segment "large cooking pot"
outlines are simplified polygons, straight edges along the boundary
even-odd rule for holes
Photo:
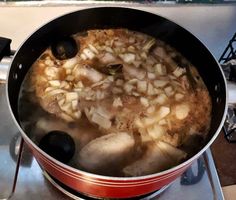
[[[10,109],[13,117],[25,141],[30,148],[41,167],[45,170],[53,177],[69,187],[81,193],[98,198],[125,198],[141,196],[159,189],[175,180],[179,176],[208,148],[218,135],[222,127],[226,115],[227,105],[226,82],[221,69],[217,62],[206,47],[194,36],[188,31],[176,24],[164,18],[157,15],[142,11],[128,8],[110,7],[101,7],[99,8],[93,8],[77,11],[60,17],[44,25],[30,36],[17,51],[11,64],[8,76],[7,85],[7,93]],[[51,157],[39,148],[22,129],[19,124],[18,99],[20,88],[23,80],[26,74],[33,63],[55,38],[66,36],[89,29],[106,28],[116,28],[121,27],[142,32],[165,41],[184,55],[192,64],[196,66],[206,85],[210,93],[212,100],[212,117],[209,135],[203,148],[194,156],[177,166],[165,171],[150,175],[135,177],[110,177],[90,173],[79,170],[66,165]]]

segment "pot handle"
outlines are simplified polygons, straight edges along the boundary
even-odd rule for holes
[[[9,69],[9,64],[11,61],[11,57],[14,53],[15,52],[11,51],[10,45],[11,43],[11,39],[0,37],[0,62],[1,60],[0,67],[0,83],[4,83],[6,82],[8,67]]]

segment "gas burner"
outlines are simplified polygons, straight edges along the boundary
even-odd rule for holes
[[[90,197],[92,196],[87,196],[76,191],[70,188],[54,178],[45,171],[43,171],[43,174],[46,179],[54,186],[63,193],[73,199],[80,200],[96,200],[99,198]],[[127,200],[133,200],[137,199],[142,200],[150,200],[154,198],[156,199],[157,198],[164,192],[166,191],[166,189],[172,184],[168,184],[170,185],[167,185],[162,188],[161,189],[151,193],[137,197],[129,198],[124,199]],[[106,197],[106,200],[115,200],[115,199],[107,199]],[[116,200],[119,200],[117,198]]]
[[[223,70],[226,78],[228,82],[228,90],[234,90],[235,87],[236,89],[236,32],[229,42],[226,48],[220,58],[219,61],[221,64]],[[224,132],[226,140],[231,143],[236,143],[236,105],[234,102],[232,105],[229,101],[229,104],[228,111],[225,123],[223,128],[223,132]],[[232,98],[234,99],[236,97],[229,97],[229,99]],[[234,92],[231,93],[234,95]]]

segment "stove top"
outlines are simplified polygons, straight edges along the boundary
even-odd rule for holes
[[[87,199],[89,198],[75,194],[71,191],[64,190],[64,188],[49,177],[43,172],[27,147],[21,138],[16,126],[11,118],[8,108],[5,93],[5,85],[0,83],[0,168],[0,200],[4,199],[19,200],[34,200],[49,199],[70,200],[71,198],[82,199]],[[141,199],[174,200],[180,200],[184,199],[191,200],[222,200],[224,199],[217,173],[210,149],[208,149],[182,176],[177,179],[166,189],[159,195],[156,194],[160,192],[157,192]],[[180,20],[184,25],[195,33],[207,46],[211,47],[211,50],[217,58],[221,51],[218,44],[226,45],[225,44],[228,40],[229,33],[232,32],[235,26],[228,26],[227,30],[215,31],[214,27],[220,27],[221,20],[218,20],[215,16],[222,16],[218,14],[214,16],[213,24],[209,30],[214,30],[214,34],[206,34],[207,31],[202,31],[203,27],[195,24],[194,12],[191,11],[191,15],[187,17],[181,17],[182,10],[177,11],[179,12],[173,13],[168,11],[162,12],[171,18]],[[197,21],[201,20],[203,21],[202,25],[207,25],[206,20],[211,19],[211,13],[206,12],[206,15],[199,16]],[[223,152],[217,143],[218,155]],[[0,72],[0,79],[5,79],[5,74]],[[234,17],[231,16],[232,21],[231,25],[235,23]],[[6,72],[8,64],[2,66]],[[220,164],[225,164],[224,160],[220,160]],[[218,163],[217,169],[221,168]],[[230,160],[227,164],[231,162],[234,158]],[[5,63],[9,63],[7,59]]]
[[[0,84],[0,118],[1,116],[0,125],[0,181],[0,199],[23,200],[33,200],[49,199],[70,200],[71,198],[78,199],[87,199],[89,198],[74,193],[70,191],[66,191],[63,187],[50,178],[43,172],[27,147],[24,143],[18,131],[11,118],[7,105],[5,93],[5,84]],[[184,199],[193,200],[222,200],[224,199],[221,187],[211,153],[209,148],[182,176],[176,180],[165,190],[159,195],[160,191],[139,199],[147,200],[151,199],[166,200],[180,200]],[[49,182],[54,182],[54,185]],[[56,183],[57,189],[55,186]]]

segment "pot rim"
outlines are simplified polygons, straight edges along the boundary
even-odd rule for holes
[[[79,9],[74,11],[63,14],[52,19],[42,25],[38,28],[25,39],[21,44],[17,50],[11,62],[7,73],[6,86],[6,90],[7,102],[12,118],[18,129],[21,133],[24,139],[35,149],[42,155],[57,165],[63,168],[72,172],[80,175],[82,174],[88,177],[98,179],[104,180],[125,181],[133,181],[154,178],[158,176],[163,176],[184,167],[192,162],[200,156],[213,142],[216,138],[220,132],[225,120],[227,114],[228,106],[228,100],[227,83],[223,71],[215,57],[201,40],[191,33],[189,30],[175,22],[174,21],[155,13],[144,10],[124,6],[91,6],[91,7]],[[159,172],[152,174],[140,176],[130,177],[115,177],[96,174],[77,169],[61,162],[52,157],[39,148],[28,136],[23,130],[17,121],[12,111],[9,98],[8,91],[10,71],[13,62],[16,56],[21,49],[25,42],[36,32],[46,25],[50,23],[56,19],[81,11],[86,10],[97,9],[101,8],[118,8],[130,10],[134,10],[148,13],[156,15],[165,19],[181,27],[190,34],[195,37],[195,39],[199,41],[207,50],[215,61],[219,68],[223,78],[226,95],[224,112],[220,123],[215,133],[205,146],[196,154],[187,160],[169,169]]]

